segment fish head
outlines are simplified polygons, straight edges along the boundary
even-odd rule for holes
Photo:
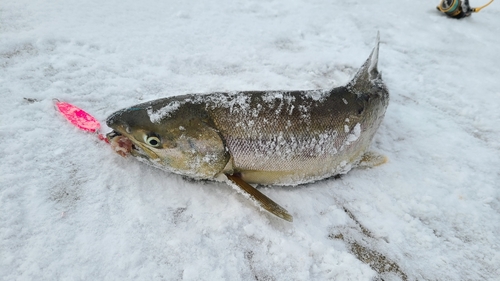
[[[221,136],[202,105],[180,97],[176,97],[153,101],[117,111],[108,118],[106,124],[114,130],[106,135],[111,144],[116,143],[126,143],[126,152],[159,168],[194,178],[205,179],[213,179],[224,170],[230,158],[229,153]]]

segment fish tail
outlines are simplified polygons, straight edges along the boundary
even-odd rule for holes
[[[378,70],[377,66],[378,62],[379,47],[380,41],[380,33],[378,32],[375,46],[372,51],[368,58],[360,68],[354,77],[347,85],[348,89],[350,89],[359,94],[369,92],[369,90],[373,84],[380,84],[377,82],[381,82],[381,75]]]

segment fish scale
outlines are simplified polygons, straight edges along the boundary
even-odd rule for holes
[[[334,90],[323,93],[320,99],[312,99],[309,91],[282,92],[274,94],[278,97],[270,100],[268,92],[255,92],[227,94],[225,98],[216,97],[216,101],[231,99],[231,95],[246,95],[245,102],[230,107],[213,104],[210,97],[206,99],[208,112],[213,119],[216,126],[225,140],[233,160],[233,167],[238,172],[249,182],[255,182],[265,184],[282,184],[287,185],[303,183],[326,173],[336,174],[341,162],[350,160],[337,155],[348,138],[352,134],[351,130],[345,131],[345,125],[354,128],[355,124],[345,120],[361,120],[365,101],[352,92]],[[253,179],[260,171],[267,174],[271,172],[279,172],[280,177],[274,176],[266,181]],[[303,109],[298,106],[291,107],[292,102],[297,105],[301,105]]]

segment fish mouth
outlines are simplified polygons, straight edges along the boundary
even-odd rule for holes
[[[153,151],[141,143],[135,140],[135,138],[126,132],[118,129],[114,129],[114,130],[106,134],[106,138],[111,145],[113,150],[122,156],[126,156],[130,154],[135,157],[146,158],[144,159],[155,160],[160,159],[160,157]]]

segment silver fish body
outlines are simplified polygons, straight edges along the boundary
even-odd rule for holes
[[[368,59],[359,70],[352,81],[345,86],[326,90],[292,91],[253,91],[175,96],[148,102],[118,111],[107,118],[107,125],[114,130],[110,140],[119,134],[132,142],[131,154],[147,160],[158,167],[194,178],[215,179],[222,174],[235,176],[248,183],[280,185],[295,185],[314,181],[347,172],[361,161],[383,119],[389,100],[389,93],[377,69],[379,41]]]

